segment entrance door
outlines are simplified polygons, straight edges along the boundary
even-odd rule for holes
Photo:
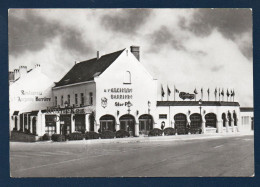
[[[60,119],[61,123],[61,129],[60,127],[61,134],[66,135],[70,134],[71,132],[71,115],[61,115]]]
[[[175,128],[177,132],[177,134],[186,134],[186,126],[187,122],[186,115],[181,113],[178,114],[177,113],[174,117],[175,123]]]
[[[105,115],[101,117],[100,120],[100,130],[98,131],[102,132],[106,130],[115,131],[115,120],[114,116],[110,115]]]
[[[201,133],[202,119],[200,114],[196,113],[195,113],[191,115],[190,118],[191,121],[190,126],[190,130],[191,134],[196,134]]]
[[[151,115],[145,114],[146,115],[141,115],[139,118],[139,134],[148,135],[150,130],[154,129],[153,128],[153,120]]]
[[[121,116],[119,120],[120,122],[120,129],[123,130],[128,131],[130,135],[130,136],[134,136],[135,128],[135,121],[133,116],[129,115],[123,115],[125,116]]]

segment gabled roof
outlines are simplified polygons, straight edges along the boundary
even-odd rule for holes
[[[99,58],[100,59],[95,58],[85,61],[80,62],[74,65],[70,71],[58,82],[56,83],[55,87],[78,83],[88,81],[94,80],[94,77],[99,75],[103,73],[119,56],[125,49],[119,51],[104,55]]]
[[[199,106],[199,102],[197,101],[157,101],[157,106]],[[202,106],[239,106],[239,103],[237,102],[224,102],[220,101],[222,102],[216,101],[202,101]]]

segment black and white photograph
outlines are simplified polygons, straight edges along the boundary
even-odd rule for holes
[[[10,178],[63,177],[255,177],[254,138],[253,52],[253,10],[249,8],[131,8],[85,9],[11,9],[8,12],[9,105],[9,144]]]

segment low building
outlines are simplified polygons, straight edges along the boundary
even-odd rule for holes
[[[9,117],[10,131],[15,130],[19,130],[23,132],[28,131],[34,134],[41,135],[40,127],[42,122],[38,120],[38,114],[40,110],[44,110],[48,107],[52,105],[52,88],[54,85],[53,81],[49,79],[49,77],[42,73],[40,65],[36,64],[34,69],[27,70],[27,66],[20,66],[19,69],[15,69],[13,72],[9,72]]]
[[[254,108],[250,107],[242,107],[240,108],[241,122],[241,130],[246,132],[254,130]]]

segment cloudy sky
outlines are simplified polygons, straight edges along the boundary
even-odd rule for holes
[[[26,64],[29,68],[33,68],[35,64],[41,64],[43,71],[56,82],[74,65],[75,61],[82,61],[96,56],[96,50],[100,51],[100,55],[116,51],[134,45],[141,46],[141,62],[164,87],[165,92],[167,83],[173,93],[174,84],[178,90],[192,93],[196,87],[199,92],[202,87],[204,88],[204,99],[207,100],[206,90],[210,87],[210,99],[214,100],[213,92],[215,88],[234,89],[236,93],[235,100],[239,101],[241,106],[253,106],[253,69],[252,46],[252,13],[250,9],[81,9],[47,9],[35,10],[10,9],[9,14],[9,71]],[[174,99],[172,94],[169,99]]]

